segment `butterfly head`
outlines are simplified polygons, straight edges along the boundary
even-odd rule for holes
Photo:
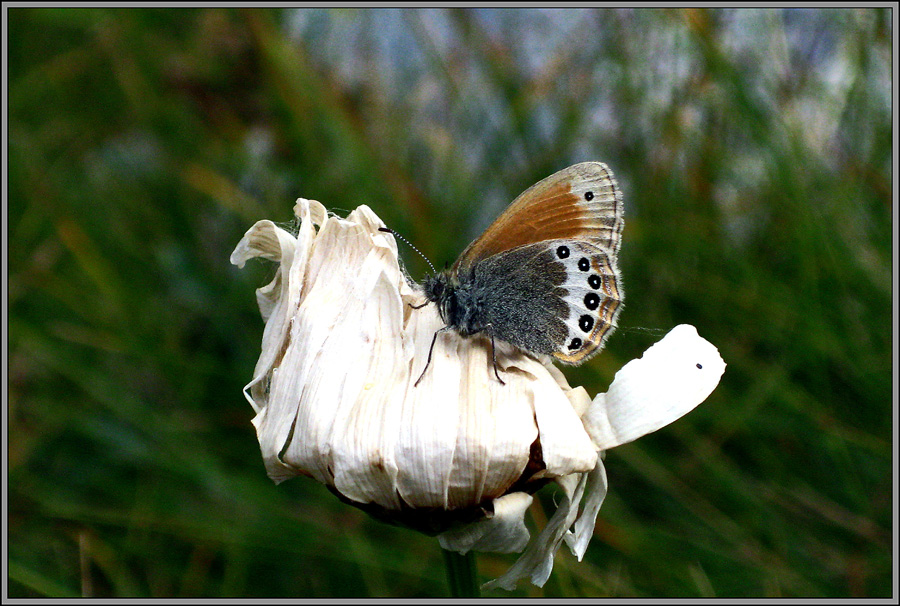
[[[456,324],[458,306],[457,295],[458,281],[447,269],[432,276],[427,277],[424,281],[423,285],[424,293],[427,299],[436,304],[442,320],[447,324],[452,326]]]

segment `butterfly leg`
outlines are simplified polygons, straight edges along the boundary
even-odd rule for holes
[[[495,375],[499,382],[503,385],[506,383],[500,378],[497,368],[496,355],[496,348],[493,334],[491,336],[492,352],[493,370],[494,368]]]
[[[430,346],[425,368],[423,370],[420,376],[414,384],[416,388],[424,376],[430,364],[432,356],[433,349],[437,338],[440,333],[450,329],[449,325],[444,327],[440,329],[435,332]]]

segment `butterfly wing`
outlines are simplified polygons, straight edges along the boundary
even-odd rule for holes
[[[613,257],[606,250],[583,241],[554,240],[522,246],[493,255],[475,264],[469,288],[478,302],[478,316],[482,325],[479,329],[532,353],[550,355],[565,363],[578,364],[600,351],[607,336],[611,333],[621,306],[622,295],[618,273]]]
[[[564,340],[556,343],[556,348],[551,355],[567,364],[580,364],[601,350],[606,339],[614,331],[618,314],[622,306],[623,294],[615,254],[608,250],[583,241],[559,241],[547,243],[565,269],[566,281],[561,285],[566,294],[561,297],[568,310],[565,324],[568,332]],[[563,258],[559,257],[564,248],[570,252]]]
[[[451,270],[464,279],[474,279],[490,301],[483,308],[495,336],[536,353],[548,354],[565,363],[579,364],[598,352],[614,327],[623,297],[617,261],[623,222],[622,195],[609,168],[604,163],[588,162],[568,167],[542,180],[517,197],[489,228],[465,250]]]
[[[552,240],[570,240],[587,242],[609,252],[614,260],[618,252],[623,224],[623,207],[621,193],[609,168],[601,162],[585,162],[568,167],[542,180],[518,196],[483,234],[468,246],[452,269],[464,274],[479,260],[523,245]]]

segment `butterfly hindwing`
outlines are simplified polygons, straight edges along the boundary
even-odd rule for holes
[[[562,298],[568,309],[565,323],[568,330],[566,338],[552,354],[558,360],[571,364],[579,364],[600,351],[606,338],[612,333],[621,307],[623,296],[619,274],[614,257],[607,251],[585,242],[558,241],[549,243],[558,257],[562,252],[566,257],[558,260],[565,266],[566,279],[561,286],[567,292]]]
[[[598,352],[613,327],[621,305],[622,293],[614,260],[605,250],[585,242],[566,240],[553,240],[519,247],[493,255],[475,265],[472,275],[463,277],[467,286],[464,306],[473,309],[479,320],[478,329],[533,353],[551,355],[565,363],[578,364]]]

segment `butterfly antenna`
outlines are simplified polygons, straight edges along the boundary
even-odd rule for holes
[[[434,267],[428,258],[404,237],[392,229],[385,227],[380,227],[379,231],[390,233],[404,242],[409,246],[424,259],[431,269],[433,275],[436,275],[437,273]]]

